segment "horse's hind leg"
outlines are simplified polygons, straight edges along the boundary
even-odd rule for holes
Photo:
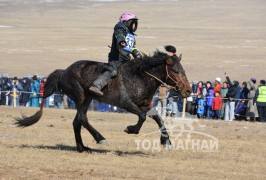
[[[105,138],[90,124],[87,117],[87,113],[89,106],[91,102],[91,100],[87,100],[89,101],[85,101],[87,102],[81,106],[82,118],[82,123],[83,127],[87,129],[96,141],[96,142],[100,144],[104,143]]]
[[[77,113],[75,118],[73,122],[73,126],[74,130],[76,143],[78,152],[81,152],[86,151],[91,152],[91,149],[85,146],[84,146],[81,135],[81,126],[83,125],[91,134],[97,142],[98,143],[104,142],[102,141],[106,139],[101,135],[101,134],[90,125],[87,118],[87,113],[86,115],[89,106],[91,102],[91,100],[85,101],[83,104],[78,106],[77,109]]]
[[[88,151],[89,152],[92,150],[89,148],[84,146],[81,135],[81,130],[82,122],[81,115],[79,111],[78,109],[78,111],[75,118],[73,122],[73,126],[75,137],[77,149],[78,152]]]

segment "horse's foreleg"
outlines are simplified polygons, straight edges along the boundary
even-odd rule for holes
[[[139,115],[139,119],[137,123],[138,124],[127,126],[127,128],[123,131],[129,134],[138,134],[143,124],[146,119],[146,114],[145,113],[141,115]],[[145,118],[143,118],[144,116]]]
[[[161,144],[166,146],[171,145],[171,141],[170,141],[168,133],[164,124],[164,122],[160,115],[159,117],[157,110],[152,109],[151,110],[147,112],[147,115],[153,119],[154,119],[157,124],[158,124],[161,135],[160,142],[161,140]]]
[[[155,121],[158,125],[161,133],[161,137],[160,140],[162,145],[171,145],[171,141],[170,141],[168,133],[165,127],[164,122],[160,116],[158,115],[154,115],[150,116],[151,118],[155,120]]]

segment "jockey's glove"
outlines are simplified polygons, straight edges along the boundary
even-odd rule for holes
[[[142,58],[142,54],[136,49],[132,52],[133,57],[136,58]]]

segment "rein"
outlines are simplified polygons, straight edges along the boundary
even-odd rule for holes
[[[164,82],[154,75],[151,74],[146,71],[145,72],[146,74],[152,77],[163,84],[165,86],[170,89],[172,89],[176,90],[176,87],[174,87],[170,85],[169,85],[165,82]]]
[[[163,84],[164,85],[169,88],[169,89],[180,90],[179,83],[183,81],[185,77],[182,77],[180,80],[176,81],[169,75],[167,63],[166,65],[166,73],[167,75],[166,80],[169,78],[170,79],[175,83],[178,88],[178,89],[177,88],[167,84],[168,83],[164,82],[160,79],[154,75],[149,73],[150,72],[145,71],[146,74],[152,77]]]

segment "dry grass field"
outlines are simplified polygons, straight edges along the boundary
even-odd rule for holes
[[[99,130],[105,137],[108,143],[104,145],[98,145],[86,130],[82,128],[82,134],[84,138],[84,143],[93,149],[92,154],[76,152],[74,138],[74,134],[72,128],[72,120],[75,114],[74,110],[65,110],[45,109],[43,117],[38,123],[30,127],[22,129],[13,126],[13,118],[21,115],[21,113],[28,115],[32,114],[37,110],[33,108],[20,108],[0,107],[0,178],[5,179],[125,179],[123,178],[132,179],[265,179],[266,175],[265,168],[266,154],[265,150],[266,146],[265,139],[266,137],[265,124],[250,123],[242,122],[202,121],[201,124],[205,128],[199,128],[196,124],[194,131],[212,135],[218,139],[218,150],[212,152],[196,151],[189,149],[181,150],[183,149],[166,150],[162,147],[161,151],[155,150],[154,151],[143,148],[138,149],[136,140],[159,140],[159,135],[155,134],[149,135],[150,132],[154,132],[159,129],[152,119],[147,119],[139,135],[129,135],[123,132],[124,128],[128,125],[135,124],[137,120],[136,116],[129,114],[124,114],[89,112],[88,115],[89,119],[93,126]],[[192,135],[192,138],[201,139],[207,138],[203,136]],[[179,140],[186,140],[188,136],[184,135]],[[170,138],[174,143],[174,137]]]

